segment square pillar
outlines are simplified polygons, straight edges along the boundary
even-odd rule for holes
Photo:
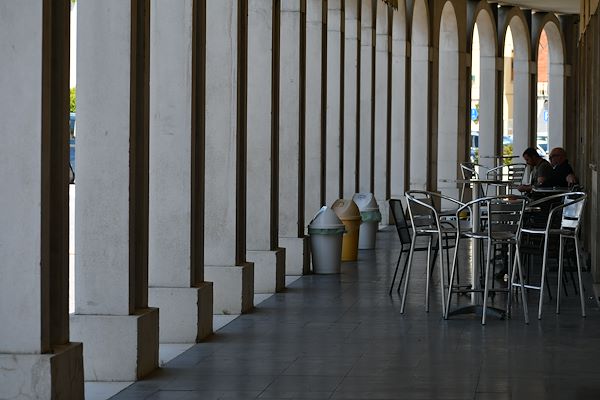
[[[261,101],[248,101],[247,136],[248,178],[247,193],[247,259],[254,263],[254,293],[274,293],[285,288],[285,250],[278,248],[278,172],[279,162],[278,153],[279,97],[279,36],[280,2],[269,0],[248,0],[248,99],[261,99]]]
[[[84,368],[86,380],[103,381],[129,381],[141,378],[158,367],[158,309],[148,307],[148,136],[149,0],[133,2],[117,0],[82,2],[78,4],[77,149],[76,244],[75,314],[71,317],[71,338],[84,342]]]
[[[406,168],[406,147],[407,143],[406,128],[406,107],[407,103],[406,98],[406,70],[407,56],[406,51],[407,47],[406,36],[406,16],[404,6],[399,6],[398,9],[393,10],[392,27],[391,25],[392,44],[391,55],[392,59],[391,66],[391,133],[390,152],[391,156],[390,167],[390,198],[400,198],[404,195],[406,184],[405,178]]]
[[[303,28],[304,9],[300,6],[304,4],[302,0],[281,0],[281,7],[280,58],[279,151],[279,239],[280,246],[286,248],[286,275],[302,275],[309,272],[308,240],[304,235],[304,163],[305,140],[304,136],[305,94],[305,60]]]
[[[201,39],[205,33],[205,9],[201,3],[190,0],[151,0],[150,101],[149,220],[149,304],[160,309],[160,343],[187,343],[199,341],[211,334],[213,316],[212,284],[204,281],[203,223],[204,219],[203,199],[204,195],[204,127],[202,123],[204,115],[204,75],[200,74],[199,67],[205,63],[204,46]]]
[[[0,257],[1,261],[0,296],[0,398],[57,398],[84,399],[82,344],[69,342],[69,295],[68,235],[69,229],[68,155],[69,61],[70,3],[66,1],[49,2],[40,0],[24,2],[3,2],[0,17],[0,123],[2,130],[0,137]]]
[[[326,23],[323,17],[323,0],[306,0],[306,27],[305,31],[306,55],[306,93],[306,99],[304,120],[305,124],[305,168],[304,172],[305,182],[305,209],[304,214],[305,220],[303,225],[305,229],[314,215],[324,204],[325,199],[322,190],[322,136],[325,132],[323,127],[324,117],[322,110],[325,103],[322,99],[326,92],[323,86],[324,79],[322,53],[324,32],[326,36]]]
[[[343,150],[343,198],[351,198],[357,190],[358,174],[357,155],[358,133],[359,135],[358,123],[360,120],[359,108],[358,87],[360,80],[358,64],[358,54],[360,50],[359,33],[360,28],[359,9],[359,0],[345,0],[344,55],[344,98],[343,117],[344,131]]]
[[[246,160],[247,72],[247,0],[206,0],[206,60],[205,149],[205,198],[204,250],[205,279],[214,283],[213,312],[217,314],[239,314],[253,308],[254,269],[252,263],[246,263]]]
[[[376,13],[376,40],[375,47],[376,51],[374,73],[375,71],[374,110],[373,114],[374,120],[374,158],[373,162],[374,168],[374,194],[378,202],[382,217],[382,223],[386,224],[389,220],[389,209],[387,201],[389,197],[389,168],[390,154],[388,150],[390,138],[388,114],[390,97],[389,84],[389,59],[390,55],[389,48],[389,6],[381,0],[377,0]]]
[[[373,192],[373,161],[372,153],[374,137],[374,122],[373,117],[374,97],[374,93],[375,31],[375,20],[376,0],[363,0],[361,3],[361,12],[360,61],[360,102],[359,106],[360,120],[359,155],[359,192]]]
[[[341,156],[341,145],[343,130],[341,118],[343,105],[343,84],[344,80],[342,56],[343,44],[342,40],[343,20],[342,0],[328,0],[327,21],[327,66],[326,70],[327,78],[326,119],[326,140],[325,193],[326,205],[331,206],[333,202],[341,196],[342,172],[340,166]]]

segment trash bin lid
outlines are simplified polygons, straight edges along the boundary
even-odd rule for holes
[[[351,199],[338,199],[333,203],[331,208],[337,215],[341,220],[348,220],[361,219],[360,212],[355,202]]]
[[[364,192],[362,193],[354,193],[353,200],[357,205],[360,211],[378,211],[379,207],[377,202],[373,194],[373,193]]]
[[[323,206],[315,215],[309,224],[309,229],[330,229],[334,230],[343,229],[344,225],[338,217],[335,212],[331,209],[325,206]]]

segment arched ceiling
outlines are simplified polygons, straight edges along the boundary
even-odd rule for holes
[[[515,1],[498,1],[501,4],[521,6],[530,9],[542,11],[550,11],[565,14],[580,14],[580,0],[517,0]]]

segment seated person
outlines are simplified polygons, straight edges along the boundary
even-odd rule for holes
[[[550,162],[553,168],[553,173],[550,182],[551,186],[556,187],[570,187],[577,183],[577,179],[572,168],[569,163],[566,157],[566,153],[564,149],[560,147],[555,147],[550,151],[549,156]]]
[[[522,192],[531,192],[533,187],[552,187],[552,179],[553,169],[550,163],[540,156],[534,148],[531,147],[524,150],[523,157],[525,161],[532,169],[530,177],[530,184],[517,186],[517,189]]]

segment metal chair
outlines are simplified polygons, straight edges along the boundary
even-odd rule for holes
[[[464,180],[477,179],[481,178],[478,171],[480,167],[484,167],[471,162],[465,162],[460,164],[462,179]],[[463,181],[460,194],[460,201],[464,203],[464,196],[467,186],[470,186],[470,184]]]
[[[513,187],[522,184],[527,166],[526,164],[519,163],[504,165],[493,168],[486,172],[486,179],[502,181],[507,182],[500,185],[506,187],[506,193],[510,193]],[[487,196],[487,187],[485,192]]]
[[[449,290],[444,311],[444,318],[448,319],[452,294],[460,292],[482,292],[481,288],[475,287],[468,289],[455,289],[454,280],[457,269],[457,258],[460,240],[465,238],[477,240],[487,241],[487,254],[485,268],[482,275],[484,284],[483,299],[482,324],[485,326],[488,296],[490,292],[489,281],[493,278],[490,273],[490,269],[492,257],[492,248],[496,245],[508,245],[510,253],[513,246],[517,245],[522,223],[523,213],[527,200],[525,196],[502,195],[482,198],[471,201],[457,210],[457,215],[465,211],[471,215],[478,213],[480,208],[485,206],[487,210],[487,218],[481,220],[484,226],[464,227],[458,224],[456,243],[450,278]],[[510,288],[503,288],[493,289],[491,290],[509,292]],[[472,220],[479,221],[478,217]],[[507,299],[507,308],[510,303]],[[509,253],[509,259],[513,258]],[[474,276],[474,281],[478,278]]]
[[[411,227],[406,218],[406,214],[400,199],[389,199],[390,210],[394,220],[396,229],[401,245],[401,250],[396,265],[392,281],[390,286],[389,293],[391,296],[401,260],[403,254],[407,253],[401,275],[398,284],[397,292],[399,293],[405,274],[408,261],[408,253],[410,252],[412,240]],[[449,242],[455,238],[445,235],[444,240],[445,244],[442,250],[446,250],[446,256],[449,258],[448,253],[450,247]],[[432,248],[434,252],[432,261],[431,262],[432,266],[435,264],[438,254],[439,249],[436,243]],[[414,251],[428,251],[427,247],[421,247],[419,248],[415,248]]]
[[[459,201],[447,196],[431,192],[414,190],[405,193],[408,204],[409,214],[413,231],[412,239],[406,269],[406,279],[403,292],[401,308],[400,312],[404,313],[405,305],[407,294],[414,251],[416,250],[416,241],[418,237],[427,237],[428,241],[428,245],[426,275],[426,291],[425,308],[428,313],[429,309],[429,289],[433,267],[430,263],[430,255],[432,247],[432,238],[436,235],[438,242],[438,249],[444,249],[443,240],[444,235],[452,235],[453,238],[456,233],[456,227],[449,222],[440,220],[440,212],[436,209],[435,204],[441,204],[442,200],[448,203],[452,203],[459,207],[464,204]],[[441,301],[442,313],[444,310],[444,304],[445,292],[444,288],[445,282],[443,257],[439,257],[440,263],[440,279]]]
[[[541,228],[525,226],[521,231],[530,235],[539,235],[543,237],[544,244],[540,285],[538,286],[524,284],[522,278],[519,284],[514,282],[514,270],[511,276],[511,286],[521,287],[523,293],[528,289],[540,290],[538,309],[538,319],[541,319],[544,293],[544,284],[546,277],[549,246],[549,240],[552,235],[559,235],[559,258],[557,300],[556,314],[560,312],[560,295],[561,281],[563,274],[563,252],[565,239],[573,239],[575,247],[579,289],[582,317],[586,317],[581,272],[580,250],[578,239],[581,218],[587,195],[583,192],[570,192],[550,196],[540,199],[529,204],[529,208],[544,208],[545,204],[555,204],[559,200],[559,205],[555,205],[550,209],[545,227]],[[523,303],[526,324],[528,322],[528,312],[526,302]],[[520,260],[519,250],[517,250],[517,259]]]

